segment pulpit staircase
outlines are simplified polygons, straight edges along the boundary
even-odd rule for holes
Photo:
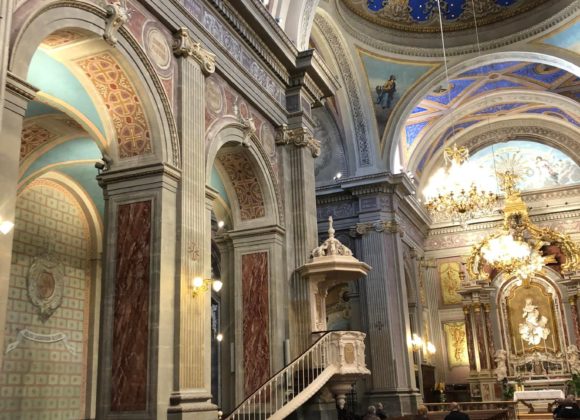
[[[371,374],[365,365],[364,350],[364,333],[352,331],[332,331],[324,334],[309,348],[300,356],[282,370],[277,373],[246,399],[230,414],[224,419],[241,420],[284,419],[315,395],[322,387],[328,384],[331,390],[337,397],[337,401],[344,397],[344,390],[350,387],[360,376]]]

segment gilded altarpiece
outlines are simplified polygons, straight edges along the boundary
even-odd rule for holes
[[[536,277],[530,280],[512,279],[505,282],[498,295],[499,317],[502,329],[504,348],[510,349],[509,356],[510,374],[520,374],[525,372],[531,374],[545,374],[552,369],[552,374],[559,370],[566,369],[564,361],[566,329],[563,320],[563,315],[559,290],[548,280],[542,277]]]

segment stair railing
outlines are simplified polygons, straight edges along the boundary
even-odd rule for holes
[[[240,419],[249,420],[265,420],[285,406],[296,397],[318,378],[323,371],[330,365],[332,331],[322,336],[306,351],[287,366],[281,370],[240,404],[225,420],[233,420]]]

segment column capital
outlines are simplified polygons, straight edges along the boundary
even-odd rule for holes
[[[215,55],[202,47],[200,42],[197,42],[192,39],[187,28],[181,27],[174,35],[173,53],[178,57],[191,57],[197,61],[206,76],[215,72],[215,61],[216,63]]]
[[[396,233],[403,234],[400,223],[396,220],[379,220],[372,222],[359,223],[351,230],[351,234],[355,236],[360,235],[362,236],[372,232],[383,233],[383,232],[390,233]]]
[[[290,129],[284,124],[278,128],[275,139],[276,145],[293,145],[298,148],[302,147],[306,147],[311,151],[312,157],[319,157],[321,148],[320,142],[314,138],[310,130],[305,127]]]

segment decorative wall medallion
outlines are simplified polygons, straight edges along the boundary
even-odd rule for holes
[[[266,123],[262,123],[260,130],[260,138],[265,149],[270,158],[275,153],[275,141],[274,132],[270,125]]]
[[[215,114],[221,114],[223,107],[223,103],[224,103],[222,90],[218,83],[210,78],[206,78],[206,102],[209,111]]]
[[[147,33],[145,37],[145,42],[148,54],[152,61],[162,70],[166,70],[170,67],[172,55],[171,49],[164,34],[158,28],[151,28]]]
[[[41,256],[35,257],[29,269],[27,283],[28,296],[32,304],[38,308],[39,317],[42,322],[46,322],[59,307],[62,303],[64,287],[64,268],[62,264],[55,255],[47,253]]]

